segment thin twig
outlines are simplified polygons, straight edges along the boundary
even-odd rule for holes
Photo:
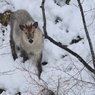
[[[60,79],[58,79],[58,83],[57,90],[57,95],[59,95],[59,91],[60,85]]]
[[[45,0],[42,0],[41,8],[42,8],[43,21],[44,23],[43,29],[46,40],[47,39],[52,42],[52,43],[56,45],[62,49],[66,50],[68,52],[77,58],[88,70],[95,74],[95,70],[90,66],[89,66],[83,58],[79,55],[65,46],[56,41],[49,36],[48,36],[46,28],[46,19],[44,6],[45,2]]]

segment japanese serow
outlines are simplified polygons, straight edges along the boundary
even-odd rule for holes
[[[10,43],[12,55],[14,60],[16,60],[17,56],[16,49],[17,46],[20,49],[21,55],[23,58],[23,62],[24,62],[31,57],[29,56],[32,55],[34,56],[34,61],[33,61],[35,64],[37,68],[38,72],[38,75],[39,79],[42,71],[42,69],[41,63],[42,57],[43,43],[43,39],[42,32],[38,26],[38,22],[35,22],[28,12],[25,10],[19,10],[15,12],[14,12],[11,17],[10,20],[10,26],[11,30],[10,37]]]

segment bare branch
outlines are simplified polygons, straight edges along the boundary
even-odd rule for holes
[[[44,23],[43,27],[45,38],[47,38],[47,34],[46,25],[46,19],[44,6],[45,0],[42,0],[41,8],[42,10],[43,17]]]
[[[60,77],[58,80],[57,92],[57,95],[59,95],[59,91],[60,85]]]
[[[89,34],[86,24],[85,17],[84,18],[83,8],[80,2],[80,0],[77,0],[77,2],[78,2],[81,14],[84,27],[85,33],[86,33],[86,37],[87,37],[90,48],[91,54],[92,55],[94,70],[95,68],[95,57],[93,48],[91,40]]]
[[[16,70],[10,70],[8,71],[0,72],[0,76],[3,75],[10,75],[14,74],[14,71]]]
[[[47,39],[52,42],[52,43],[56,45],[62,49],[66,50],[68,52],[77,58],[88,70],[95,74],[95,70],[90,66],[89,66],[83,58],[79,55],[65,46],[51,38],[52,37],[48,36],[46,28],[46,19],[44,6],[45,2],[45,0],[42,0],[41,8],[42,8],[43,21],[44,23],[43,29],[46,40]]]

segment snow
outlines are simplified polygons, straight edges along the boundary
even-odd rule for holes
[[[16,93],[21,92],[21,95],[38,95],[38,94],[42,89],[47,88],[51,90],[55,93],[55,95],[66,95],[95,95],[95,77],[84,67],[82,63],[81,63],[73,56],[66,51],[62,49],[61,49],[46,39],[44,40],[44,44],[43,57],[42,62],[47,62],[48,64],[42,66],[43,70],[43,71],[41,75],[41,79],[40,81],[36,75],[37,71],[35,66],[32,62],[32,58],[27,61],[24,63],[22,63],[22,57],[19,56],[19,51],[18,54],[19,58],[14,61],[11,54],[9,39],[10,41],[10,26],[5,27],[0,24],[0,89],[4,89],[7,90],[0,94],[1,95],[16,95]],[[70,49],[79,54],[89,65],[93,67],[92,60],[88,43],[85,33],[79,8],[78,5],[77,0],[71,0],[70,5],[66,5],[64,0],[46,0],[45,7],[47,23],[47,31],[49,36],[50,36],[55,40],[62,43],[63,45],[67,45]],[[43,27],[42,29],[43,24],[42,11],[40,7],[42,1],[40,0],[1,0],[0,3],[0,13],[4,12],[6,10],[10,10],[15,11],[20,9],[24,9],[28,11],[36,22],[37,20],[43,33]],[[84,11],[85,16],[88,30],[90,35],[93,46],[94,49],[95,47],[95,39],[94,41],[95,35],[95,0],[83,0],[82,4]],[[72,40],[77,38],[77,36],[79,36],[83,39],[77,43],[71,44],[70,44]],[[4,30],[4,37],[3,35],[2,30]],[[59,18],[57,23],[56,20],[57,18]]]

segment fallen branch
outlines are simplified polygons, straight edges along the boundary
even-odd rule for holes
[[[77,58],[88,70],[95,74],[95,70],[90,66],[89,66],[83,58],[76,53],[65,46],[56,41],[49,36],[48,36],[46,28],[46,19],[44,6],[45,2],[45,0],[42,0],[41,8],[42,8],[43,22],[44,22],[43,29],[46,40],[47,39],[52,42],[52,43],[56,45],[62,49],[66,50],[68,52]]]

